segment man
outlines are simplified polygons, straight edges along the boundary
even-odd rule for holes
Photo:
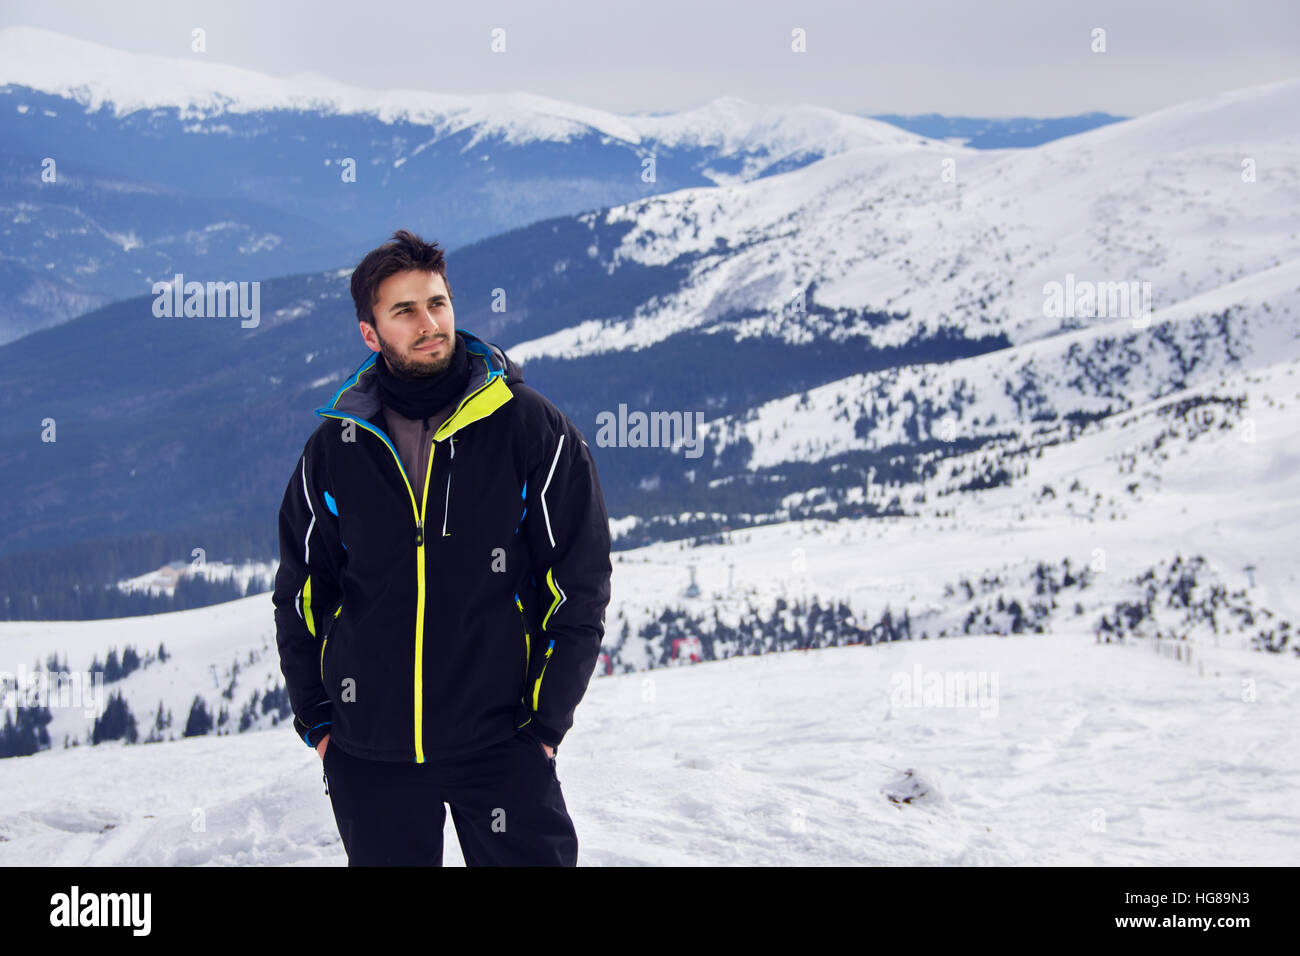
[[[531,387],[501,349],[456,328],[442,250],[401,229],[392,240],[367,254],[351,277],[361,336],[373,353],[316,414],[325,419],[309,438],[284,494],[279,517],[280,561],[273,597],[279,651],[298,736],[319,752],[336,821],[351,865],[441,865],[445,800],[468,865],[576,865],[577,841],[556,774],[556,754],[596,666],[612,576],[608,515],[588,443],[566,417]]]

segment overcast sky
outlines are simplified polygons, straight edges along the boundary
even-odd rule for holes
[[[130,51],[189,58],[191,28],[206,29],[208,59],[279,76],[310,70],[356,86],[466,93],[523,90],[618,112],[663,112],[689,108],[726,94],[770,104],[812,103],[850,112],[941,113],[980,116],[1052,116],[1099,110],[1130,116],[1211,94],[1300,75],[1300,3],[1295,0],[1217,0],[1068,2],[1064,0],[623,0],[467,0],[458,4],[412,0],[284,2],[276,0],[135,0],[119,3],[79,0],[49,4],[0,0],[0,26],[35,25]],[[1091,52],[1092,30],[1105,29],[1106,53]],[[794,29],[806,31],[806,53],[791,52]],[[492,30],[505,30],[505,53],[491,52]]]

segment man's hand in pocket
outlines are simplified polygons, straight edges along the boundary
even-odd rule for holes
[[[322,761],[327,746],[330,734],[328,733],[320,740],[316,746],[317,753]]]

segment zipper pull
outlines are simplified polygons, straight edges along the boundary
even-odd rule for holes
[[[417,521],[416,546],[419,547],[423,545],[423,539],[422,522]]]

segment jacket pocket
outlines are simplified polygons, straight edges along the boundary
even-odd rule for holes
[[[534,684],[531,703],[531,709],[534,713],[539,709],[540,691],[542,686],[542,682],[553,651],[554,642],[552,639],[549,643],[544,656],[544,660],[541,671]]]
[[[523,674],[523,684],[526,689],[528,672],[531,658],[530,637],[527,628],[527,622],[523,606],[518,594],[514,594],[514,599],[520,615],[521,628],[523,635],[525,650],[525,662]]]
[[[341,603],[334,613],[330,628],[327,632],[322,644],[320,659],[320,673],[322,685],[325,685],[325,661],[327,648],[331,637],[335,634],[338,629],[338,619],[341,613],[342,606]],[[328,686],[326,687],[327,695],[329,692]]]

